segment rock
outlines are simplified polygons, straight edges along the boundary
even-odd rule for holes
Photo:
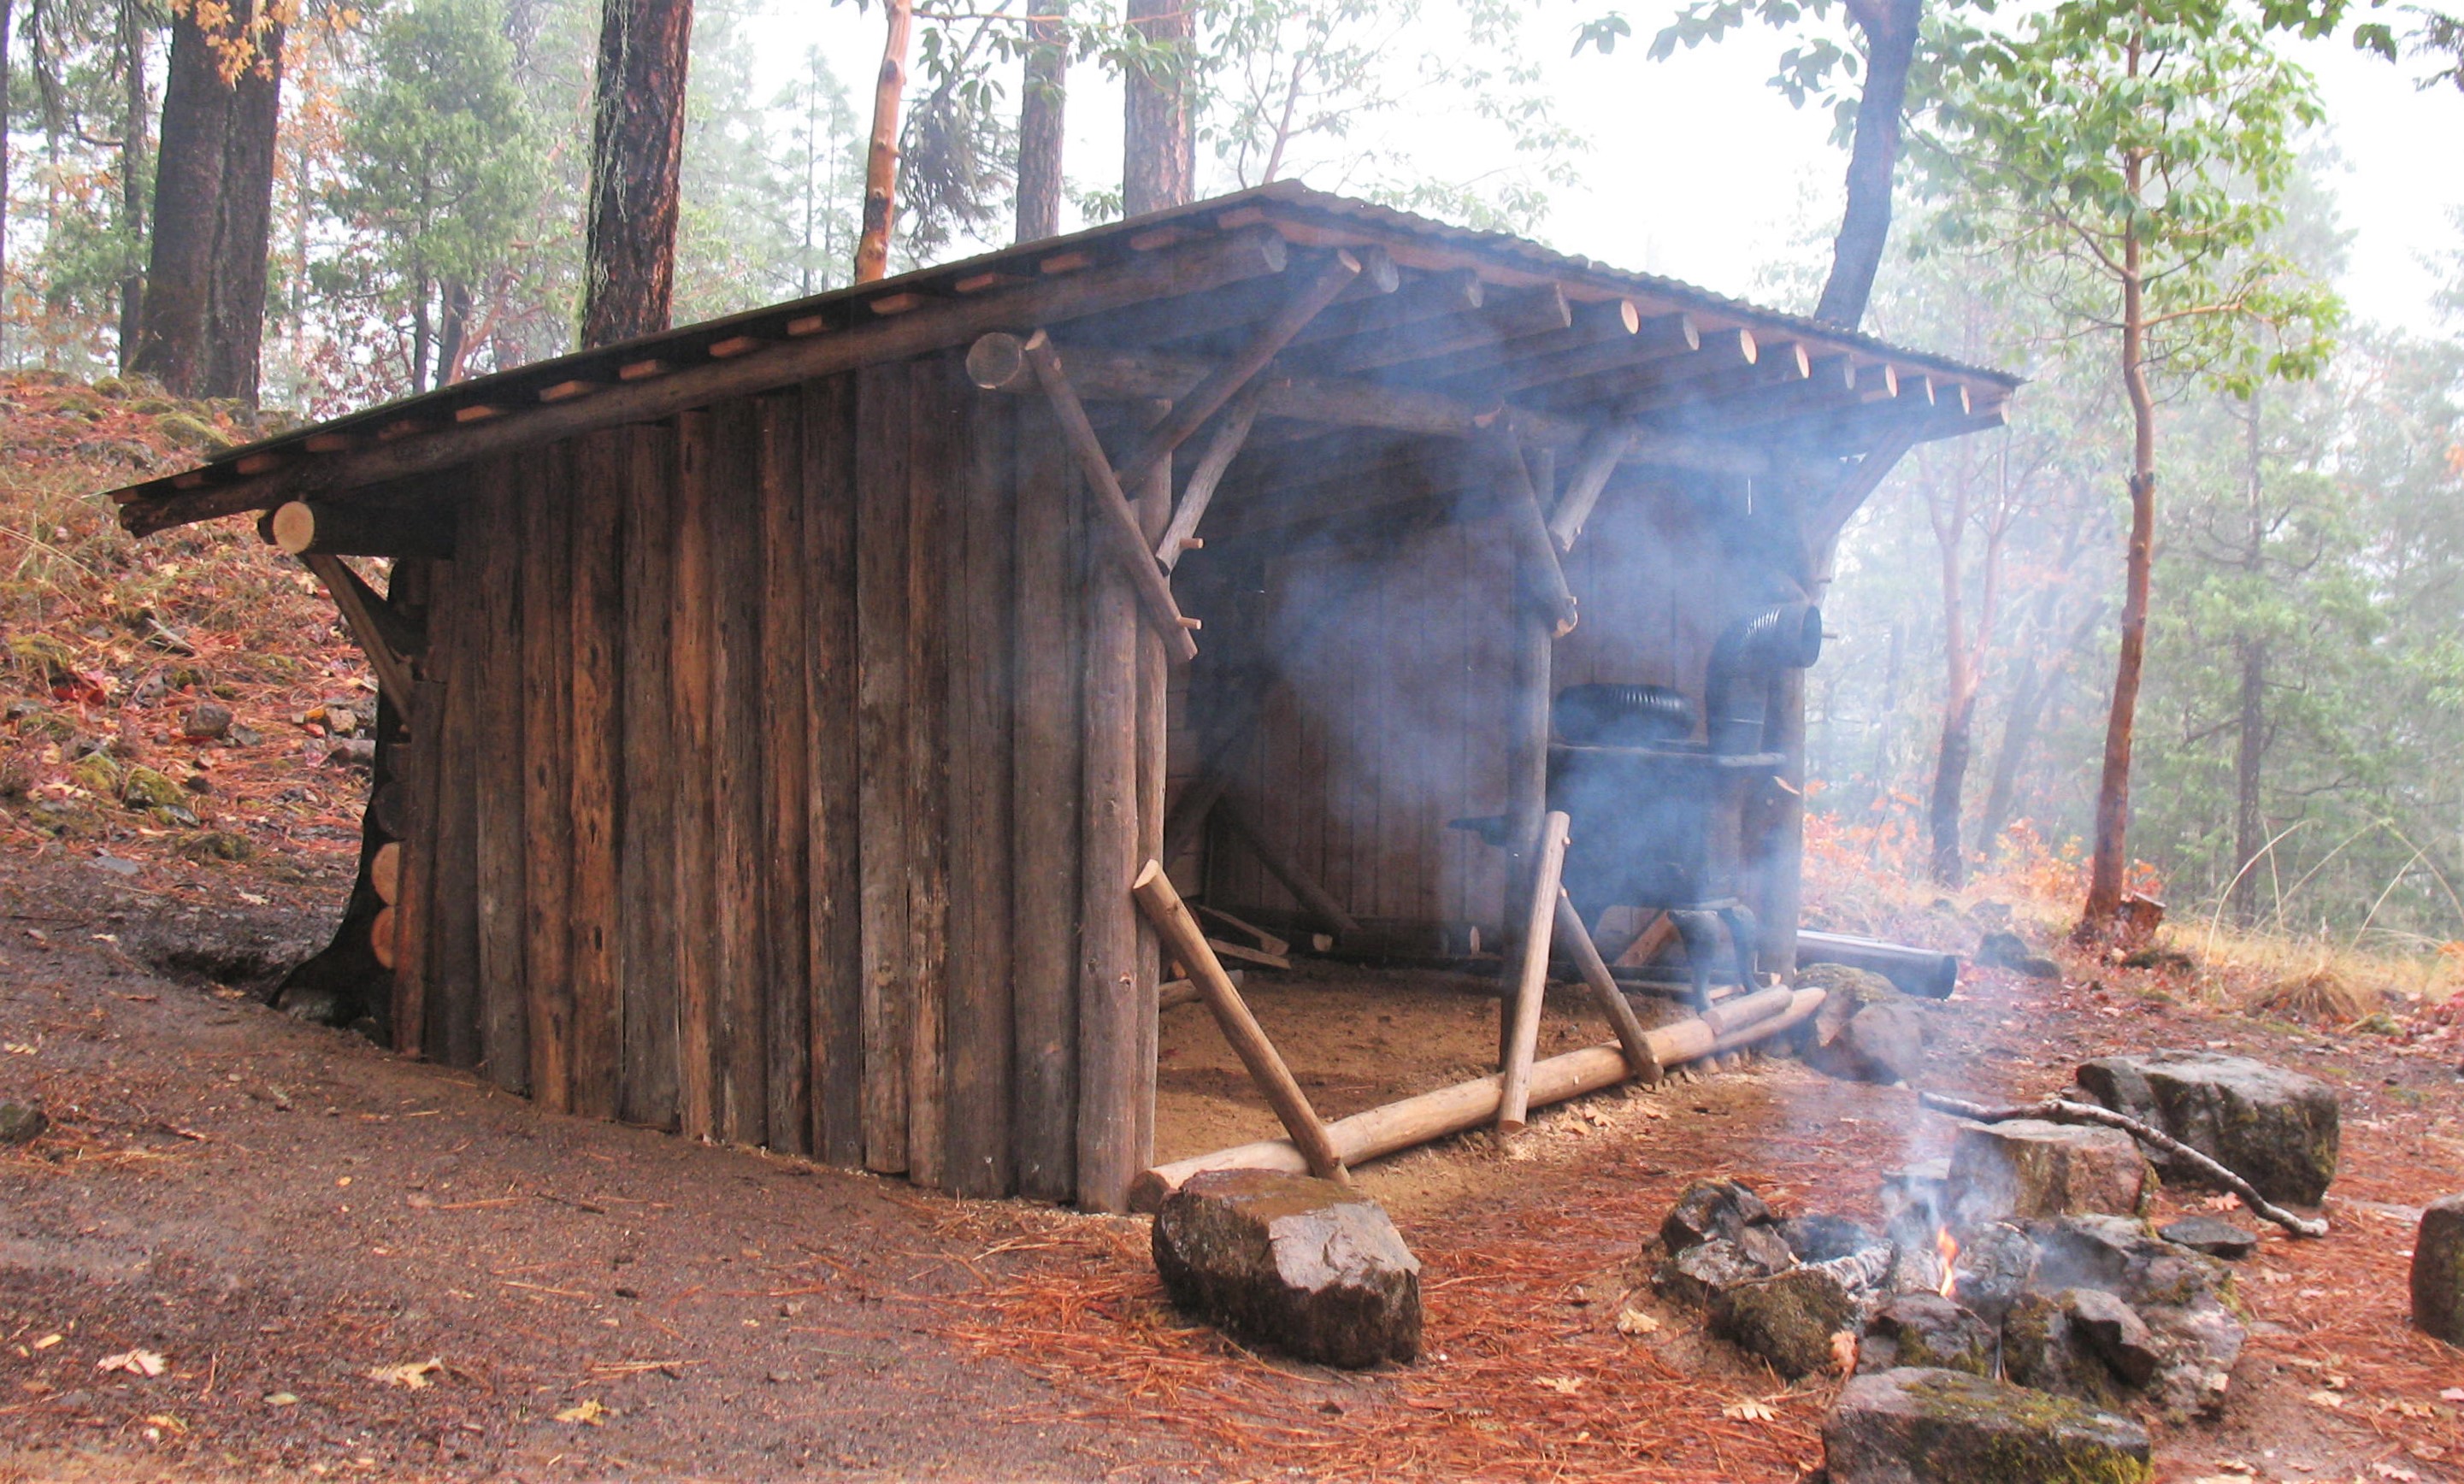
[[[182,720],[182,734],[186,740],[202,741],[217,739],[228,734],[233,723],[233,713],[229,708],[213,702],[202,702],[188,710]]]
[[[1975,955],[1976,961],[1984,966],[2007,969],[2031,978],[2055,979],[2061,977],[2060,966],[2055,960],[2035,952],[2015,933],[2005,929],[1984,932]]]
[[[2411,1316],[2414,1325],[2450,1344],[2464,1345],[2464,1193],[2436,1200],[2425,1208],[2417,1232],[2410,1271]]]
[[[1671,1299],[1705,1307],[1729,1287],[1772,1276],[1774,1267],[1749,1254],[1742,1244],[1723,1237],[1692,1245],[1660,1269],[1656,1285]]]
[[[2259,1240],[2257,1235],[2229,1222],[2211,1216],[2194,1215],[2173,1221],[2159,1229],[2157,1234],[2163,1239],[2211,1256],[2232,1260],[2246,1258],[2255,1251]]]
[[[1151,1250],[1175,1302],[1243,1340],[1270,1343],[1300,1359],[1353,1368],[1417,1358],[1421,1331],[1419,1266],[1378,1204],[1331,1182],[1262,1170],[1222,1170],[1196,1175],[1166,1199],[1154,1223]]]
[[[106,798],[119,797],[123,779],[123,772],[119,763],[105,752],[96,751],[76,761],[70,769],[71,781],[90,794]]]
[[[2113,1374],[2074,1325],[2069,1299],[2074,1290],[2056,1293],[2032,1292],[2022,1296],[2004,1319],[2000,1348],[2002,1373],[2009,1381],[2040,1391],[2061,1395],[2101,1407],[2120,1405],[2123,1393]]]
[[[256,848],[246,836],[225,831],[210,831],[183,843],[180,853],[187,859],[201,862],[208,860],[244,862],[253,859]]]
[[[1783,1376],[1793,1379],[1827,1369],[1833,1364],[1832,1335],[1858,1329],[1859,1302],[1838,1278],[1822,1269],[1799,1267],[1768,1277],[1730,1285],[1714,1297],[1709,1313],[1710,1329],[1770,1362]]]
[[[2144,1429],[2126,1417],[2093,1409],[2069,1400],[1947,1368],[1899,1368],[1857,1376],[1842,1388],[1822,1428],[1829,1484],[2013,1484],[2016,1481],[2072,1481],[2076,1484],[2140,1484],[2151,1478],[2149,1439]]]
[[[1769,1225],[1774,1217],[1765,1203],[1749,1188],[1731,1179],[1695,1180],[1685,1188],[1663,1218],[1661,1233],[1663,1245],[1672,1257],[1698,1244],[1715,1239],[1738,1240],[1749,1227]]]
[[[326,754],[325,765],[337,767],[373,767],[376,757],[377,745],[374,740],[363,738],[342,738]]]
[[[1949,1171],[1948,1158],[1936,1158],[1906,1165],[1884,1179],[1879,1195],[1886,1228],[1894,1241],[1902,1243],[1928,1243],[1945,1209]]]
[[[1823,988],[1827,997],[1815,1015],[1813,1051],[1807,1059],[1820,1071],[1841,1079],[1885,1084],[1915,1080],[1924,1068],[1925,1020],[1913,1002],[1881,975],[1836,965],[1813,965],[1800,972],[1796,986]]]
[[[2152,1376],[2142,1385],[2149,1397],[2170,1415],[2211,1414],[2222,1406],[2247,1333],[2233,1310],[2233,1276],[2225,1263],[2152,1235],[2144,1223],[2118,1217],[2087,1215],[2028,1225],[2038,1251],[2037,1291],[2051,1295],[2071,1289],[2101,1289],[2126,1302],[2149,1330],[2157,1361]]]
[[[1884,1244],[1882,1237],[1858,1222],[1834,1215],[1811,1214],[1783,1219],[1777,1225],[1777,1233],[1797,1262],[1812,1263],[1844,1258]]]
[[[120,799],[124,806],[133,809],[172,809],[185,807],[185,797],[179,784],[169,776],[152,768],[135,765],[127,770],[121,783]]]
[[[2254,1059],[2200,1051],[2175,1051],[2147,1056],[2120,1056],[2088,1060],[2078,1069],[2077,1083],[2095,1102],[2153,1125],[2234,1170],[2271,1200],[2313,1206],[2323,1196],[2337,1169],[2340,1137],[2339,1106],[2334,1090],[2317,1079]],[[2178,1184],[2206,1185],[2198,1170],[2179,1161],[2159,1160],[2164,1178]]]
[[[1868,1319],[1859,1351],[1859,1370],[1882,1370],[1900,1366],[1950,1369],[1980,1376],[1991,1376],[1995,1362],[1996,1337],[1993,1328],[1972,1311],[1947,1298],[1928,1293],[1897,1296]]]
[[[2073,1334],[2104,1362],[2121,1380],[2133,1386],[2146,1386],[2165,1358],[2153,1334],[2138,1313],[2117,1296],[2097,1288],[2066,1290],[2061,1297]]]
[[[2151,1193],[2152,1180],[2135,1139],[2120,1130],[2024,1119],[1961,1126],[1952,1147],[1948,1186],[1951,1209],[1959,1222],[2053,1216],[2083,1212],[2138,1213]]]
[[[47,1130],[50,1124],[48,1117],[39,1107],[11,1102],[0,1102],[0,1145],[18,1146],[29,1144]]]
[[[2009,1310],[2035,1280],[2040,1257],[2036,1242],[2027,1231],[2004,1222],[1962,1229],[1958,1234],[1962,1244],[1954,1266],[1956,1299],[1992,1324],[2000,1324]],[[1928,1252],[1923,1277],[1937,1281]]]

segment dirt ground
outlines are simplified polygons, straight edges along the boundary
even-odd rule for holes
[[[1417,1366],[1341,1376],[1243,1351],[1170,1311],[1146,1258],[1144,1223],[923,1195],[894,1183],[562,1116],[257,1008],[248,991],[315,943],[346,884],[340,859],[279,855],[246,864],[148,864],[134,876],[59,846],[0,859],[0,1099],[41,1102],[57,1125],[29,1147],[0,1151],[0,1480],[944,1477],[1793,1479],[1818,1460],[1817,1422],[1837,1379],[1785,1385],[1650,1297],[1647,1241],[1677,1189],[1706,1172],[1746,1178],[1784,1210],[1872,1214],[1881,1175],[1947,1136],[1906,1090],[1846,1085],[1776,1058],[1547,1111],[1510,1148],[1475,1135],[1363,1171],[1424,1263],[1429,1354]],[[2254,1329],[2225,1423],[2158,1428],[2162,1479],[2464,1479],[2464,1359],[2405,1325],[2404,1269],[2420,1203],[2464,1186],[2463,1090],[2453,1042],[2329,1035],[2189,1011],[2147,973],[2053,987],[1986,971],[1930,1010],[1938,1087],[1987,1094],[2051,1091],[2083,1055],[2157,1046],[2216,1046],[2282,1060],[2334,1080],[2344,1096],[2345,1159],[2321,1243],[2270,1237],[2240,1277]],[[1494,1046],[1495,1002],[1463,978],[1322,967],[1248,978],[1258,1015],[1330,1115],[1477,1073]],[[1200,1010],[1166,1012],[1160,1152],[1180,1155],[1273,1132]],[[1601,1037],[1568,1003],[1551,1014],[1550,1050]],[[162,1357],[161,1375],[98,1367],[135,1350]]]

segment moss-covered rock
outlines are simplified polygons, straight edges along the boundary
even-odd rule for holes
[[[1843,1387],[1822,1429],[1830,1484],[2144,1484],[2152,1478],[2149,1437],[2135,1421],[2064,1398],[1965,1373],[1939,1368],[1901,1368],[1859,1375]]]
[[[1858,1352],[1860,1370],[1884,1370],[1899,1366],[1955,1370],[1980,1376],[1991,1376],[1995,1364],[1996,1339],[1993,1329],[1970,1310],[1949,1298],[1930,1294],[1913,1294],[1897,1296],[1868,1320]]]
[[[120,797],[124,805],[132,809],[187,810],[187,798],[178,782],[156,769],[141,766],[127,768],[121,782]]]
[[[124,775],[121,767],[108,753],[97,751],[88,754],[72,765],[69,775],[73,783],[96,797],[108,799],[120,797]]]
[[[1708,1314],[1712,1330],[1771,1363],[1782,1375],[1793,1379],[1830,1368],[1834,1355],[1832,1337],[1843,1331],[1854,1334],[1858,1327],[1859,1303],[1837,1277],[1818,1267],[1798,1267],[1769,1277],[1731,1285],[1715,1296]]]
[[[2254,1059],[2201,1051],[2172,1051],[2154,1055],[2101,1058],[2082,1063],[2077,1074],[2078,1084],[2094,1102],[2152,1124],[2235,1171],[2272,1200],[2312,1206],[2321,1199],[2337,1170],[2340,1146],[2340,1111],[2335,1090],[2316,1078]],[[2201,1185],[2208,1178],[2193,1166],[2160,1157],[2158,1168],[2168,1183]]]
[[[1966,1222],[2095,1212],[2132,1215],[2142,1212],[2153,1192],[2154,1180],[2134,1138],[2119,1129],[2054,1124],[2036,1120],[2013,1120],[1961,1127],[1953,1146],[1948,1182],[1955,1215]]]
[[[243,862],[253,859],[256,848],[245,836],[226,831],[209,831],[187,841],[181,847],[181,854],[191,861],[203,862],[210,860],[231,862]]]
[[[2426,1332],[2451,1344],[2464,1345],[2464,1195],[2451,1195],[2426,1206],[2418,1230],[2410,1272],[2411,1312],[2413,1322]]]

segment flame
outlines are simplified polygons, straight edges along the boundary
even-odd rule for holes
[[[1939,1294],[1947,1298],[1953,1297],[1956,1285],[1955,1263],[1961,1249],[1959,1243],[1947,1227],[1937,1229],[1935,1246],[1942,1276],[1938,1290]]]

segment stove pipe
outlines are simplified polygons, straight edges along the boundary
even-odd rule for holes
[[[1767,750],[1765,736],[1773,682],[1782,670],[1810,668],[1819,657],[1822,636],[1822,615],[1817,605],[1802,601],[1778,603],[1752,613],[1725,630],[1714,644],[1706,671],[1705,709],[1707,743],[1712,753],[1729,755]]]

